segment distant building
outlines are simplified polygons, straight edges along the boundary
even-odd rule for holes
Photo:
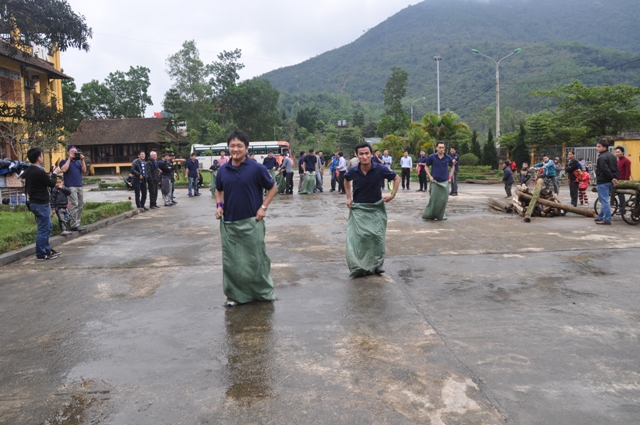
[[[67,146],[76,146],[91,161],[90,174],[119,174],[128,170],[131,166],[132,161],[137,158],[140,152],[144,150],[148,157],[150,151],[155,150],[161,156],[168,141],[173,142],[178,140],[175,135],[168,131],[166,121],[158,118],[126,118],[124,119],[111,119],[83,120],[80,124],[77,131],[70,136],[67,141]]]

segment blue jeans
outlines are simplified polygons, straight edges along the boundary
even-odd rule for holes
[[[597,189],[598,197],[600,204],[600,211],[598,215],[598,219],[607,222],[611,222],[612,218],[611,214],[610,199],[610,195],[612,187],[612,183],[608,182],[610,183],[597,184]]]
[[[322,191],[323,189],[323,176],[321,172],[317,172],[316,175],[316,184],[315,189],[318,190]]]
[[[196,177],[189,177],[188,190],[188,195],[191,196],[192,194],[192,186],[193,188],[193,194],[198,194],[198,183],[197,185],[198,178]]]
[[[52,225],[50,217],[51,213],[50,204],[30,204],[30,209],[35,215],[37,224],[36,245],[36,254],[37,258],[42,258],[47,255],[48,255],[51,250],[49,242],[49,237],[52,230]]]

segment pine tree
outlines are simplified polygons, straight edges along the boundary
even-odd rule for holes
[[[485,165],[491,166],[492,169],[498,169],[498,159],[497,150],[493,141],[493,134],[491,129],[489,129],[488,138],[483,150],[481,159],[480,164]]]
[[[477,131],[474,130],[472,133],[471,146],[471,150],[470,152],[474,154],[478,158],[480,159],[482,157],[482,153],[480,145],[477,139]]]
[[[525,128],[524,123],[520,123],[520,130],[517,139],[516,144],[512,151],[511,159],[516,162],[517,168],[521,168],[523,162],[528,162],[530,158],[530,152],[527,146],[526,141],[526,132]]]

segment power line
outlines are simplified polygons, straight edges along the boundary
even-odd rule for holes
[[[461,105],[455,107],[450,109],[453,111],[459,110],[459,109],[464,107],[480,97],[485,93],[492,89],[492,88],[496,86],[496,83],[493,83],[493,84],[479,94],[478,95],[467,102]]]

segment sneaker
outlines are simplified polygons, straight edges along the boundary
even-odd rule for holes
[[[611,225],[611,222],[610,221],[598,220],[594,222],[596,223],[594,224],[601,225]]]
[[[61,234],[61,236],[67,236],[72,234],[72,232],[70,231],[63,231]]]
[[[378,267],[374,270],[374,272],[376,275],[380,275],[384,273],[385,272],[382,268]]]
[[[193,197],[193,195],[192,194],[188,194],[188,197]]]
[[[171,205],[176,205],[177,203],[177,201],[173,201],[172,200]]]
[[[48,255],[49,257],[54,258],[58,257],[61,253],[52,249],[51,250]]]
[[[193,195],[195,196],[201,196],[201,194],[200,193],[196,193],[196,194]]]
[[[173,204],[169,204],[171,203],[167,204],[164,204],[165,207],[169,207],[173,206]]]
[[[235,301],[231,299],[227,298],[224,304],[225,307],[232,307],[237,306],[238,303]]]
[[[82,231],[86,231],[87,229],[87,228],[83,226],[79,226],[77,227],[73,227],[69,230],[73,231],[77,231],[81,232]]]
[[[52,260],[58,257],[56,256],[46,255],[42,257],[36,257],[37,260]]]
[[[149,208],[147,207],[143,207],[144,212],[145,211],[149,211]]]

